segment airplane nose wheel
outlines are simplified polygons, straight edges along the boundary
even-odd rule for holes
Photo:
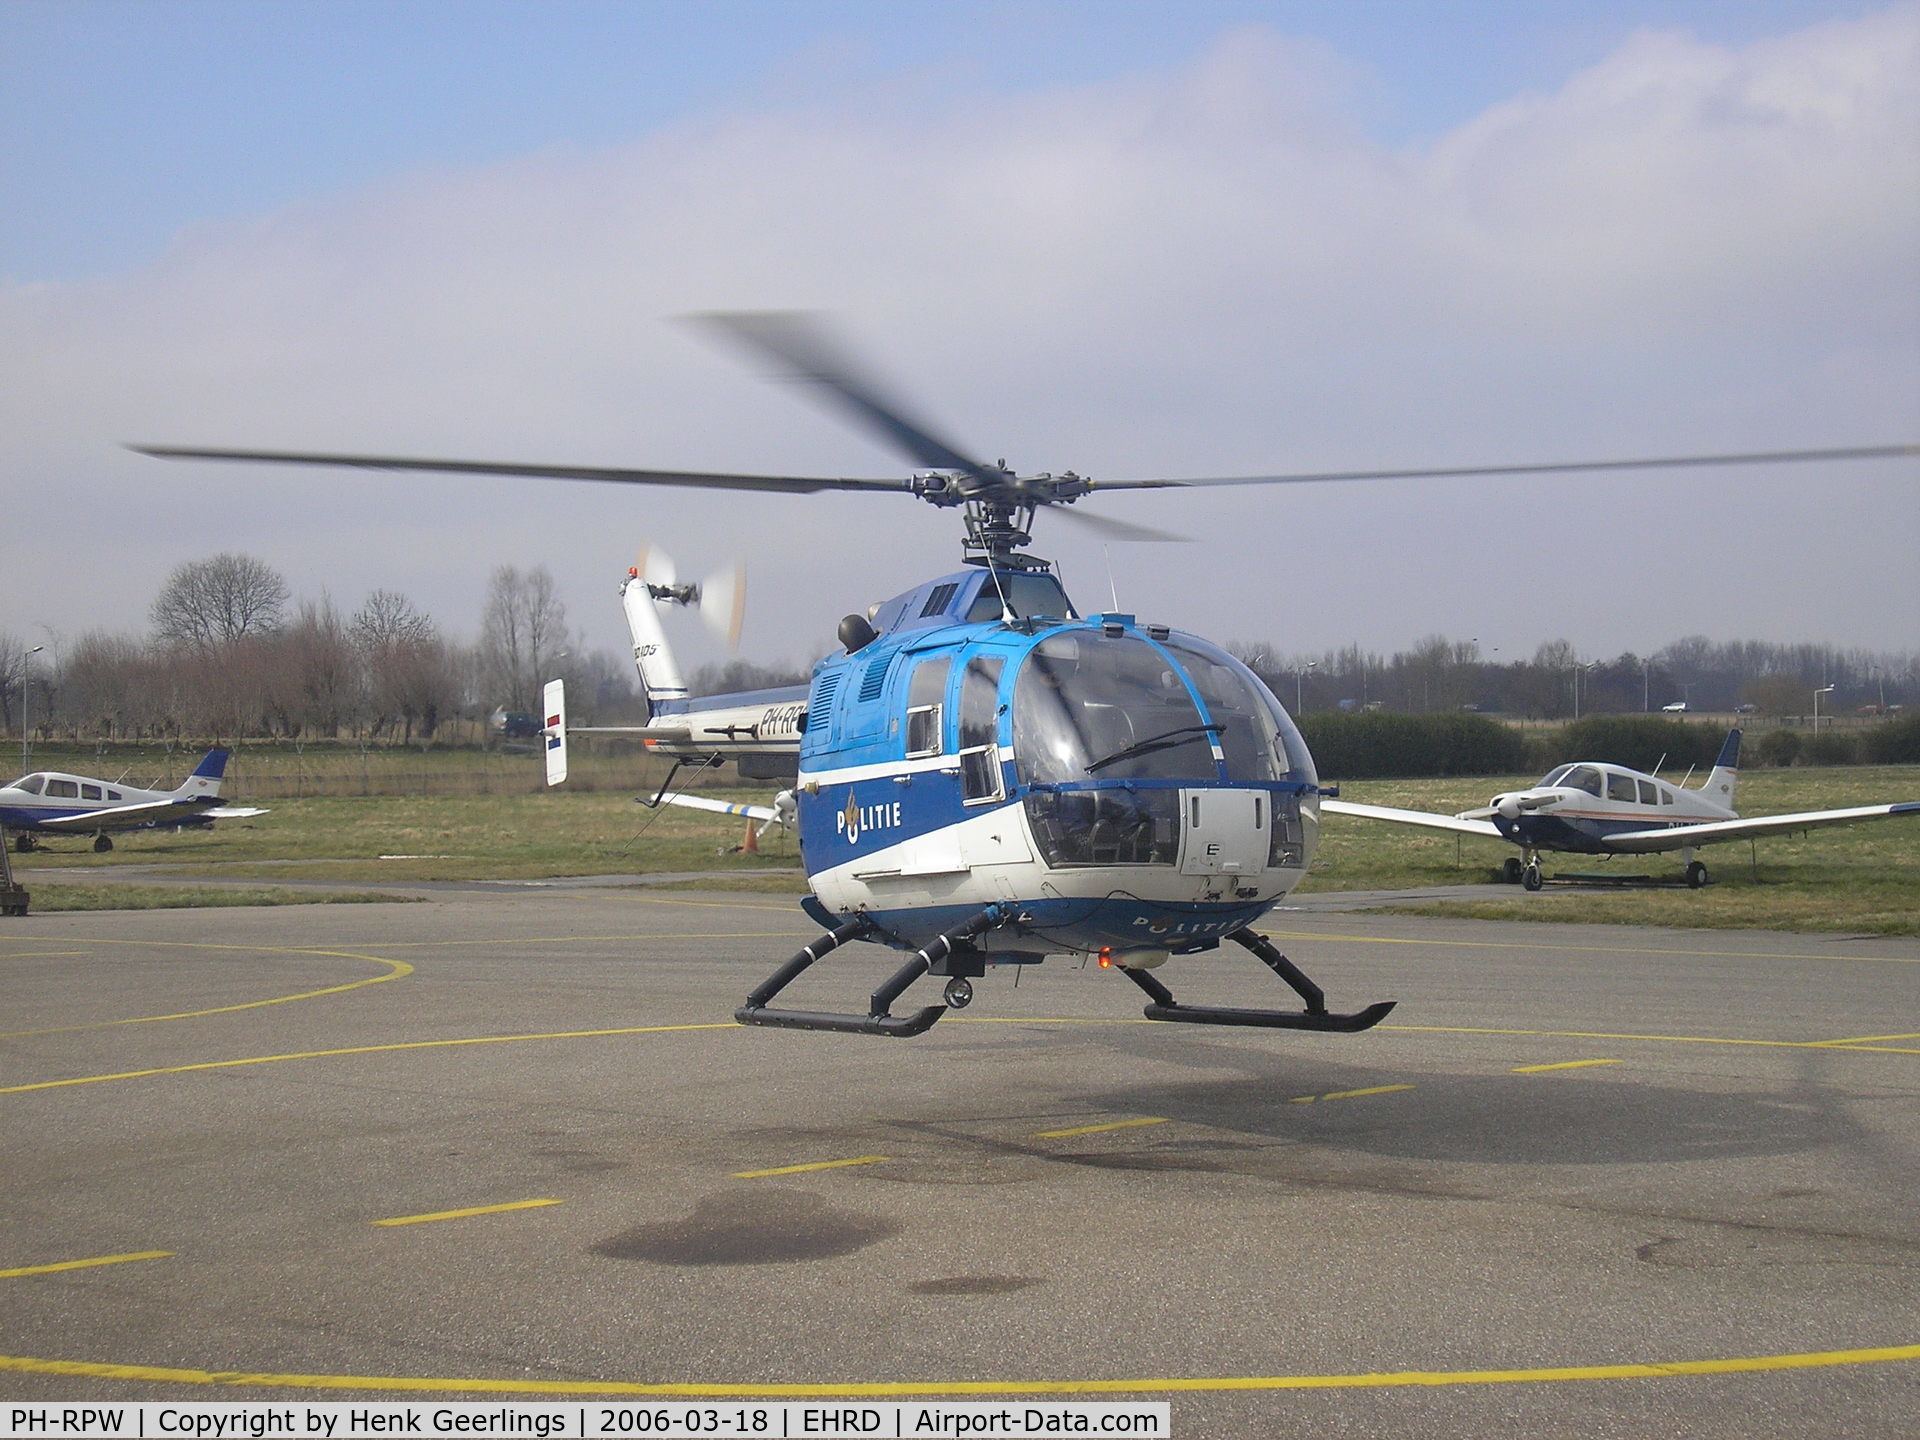
[[[944,990],[944,998],[948,1006],[954,1009],[963,1009],[970,1005],[974,997],[973,987],[967,978],[956,977],[949,980]]]
[[[1525,867],[1522,874],[1522,884],[1525,890],[1532,892],[1536,892],[1542,889],[1544,880],[1541,868],[1537,860],[1528,863]]]

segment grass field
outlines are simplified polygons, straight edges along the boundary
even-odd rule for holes
[[[346,889],[369,882],[540,878],[563,875],[703,873],[702,886],[799,894],[798,848],[790,834],[771,836],[758,856],[736,854],[746,822],[668,807],[658,811],[633,803],[638,770],[628,765],[622,789],[615,759],[601,759],[589,789],[536,793],[530,757],[474,759],[500,768],[514,783],[491,794],[261,796],[241,786],[240,798],[269,805],[269,814],[200,831],[124,833],[110,854],[95,855],[83,839],[64,840],[21,861],[30,866],[107,874],[165,864],[169,877],[216,881],[320,880]],[[1596,922],[1920,935],[1920,821],[1898,819],[1703,850],[1716,882],[1703,892],[1663,889],[1528,894],[1488,884],[1486,899],[1438,906],[1432,913]],[[1303,891],[1392,889],[1484,882],[1514,849],[1500,841],[1453,837],[1399,826],[1332,816]],[[1847,768],[1743,772],[1738,799],[1743,813],[1787,812],[1920,798],[1920,767]],[[1348,800],[1452,813],[1484,804],[1492,793],[1533,783],[1532,775],[1497,779],[1355,782],[1341,789]],[[235,893],[145,886],[137,899],[118,884],[39,887],[34,906],[236,903]],[[1671,856],[1606,861],[1566,856],[1546,868],[1673,875],[1679,868]],[[313,893],[281,889],[253,903],[318,901]],[[766,797],[773,787],[726,788],[728,798]],[[449,764],[446,784],[457,784],[457,767]]]

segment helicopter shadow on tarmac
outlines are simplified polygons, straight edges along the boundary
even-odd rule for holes
[[[1185,1063],[1206,1063],[1241,1073],[1236,1077],[1105,1090],[1083,1097],[1089,1108],[1154,1115],[1208,1129],[1264,1151],[1276,1145],[1321,1155],[1344,1152],[1402,1161],[1509,1166],[1662,1164],[1775,1157],[1858,1144],[1862,1139],[1839,1093],[1820,1077],[1823,1060],[1807,1056],[1792,1079],[1769,1089],[1680,1088],[1637,1078],[1631,1070],[1610,1068],[1545,1076],[1355,1066],[1317,1055],[1309,1072],[1291,1056],[1217,1043],[1188,1041]],[[1118,1045],[1164,1064],[1167,1055],[1148,1041],[1129,1038]],[[1220,1168],[1218,1146],[1194,1152],[1204,1168]]]

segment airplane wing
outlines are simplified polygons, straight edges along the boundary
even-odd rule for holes
[[[1320,806],[1322,812],[1419,826],[1456,833],[1502,839],[1501,831],[1488,820],[1323,799]]]
[[[684,794],[668,794],[660,798],[666,803],[717,813],[742,816],[765,822],[778,818],[776,810],[766,806],[725,802],[704,797]]]
[[[1920,815],[1920,801],[1811,812],[1746,818],[1695,825],[1616,833],[1601,840],[1608,850],[1621,853],[1647,853],[1679,849],[1814,828],[1905,815]]]
[[[35,829],[88,833],[98,830],[129,828],[150,823],[164,823],[171,819],[200,818],[212,812],[204,796],[185,799],[173,799],[110,807],[62,817],[35,821]]]
[[[201,812],[198,818],[209,819],[239,819],[269,813],[268,808],[254,807],[220,806]]]

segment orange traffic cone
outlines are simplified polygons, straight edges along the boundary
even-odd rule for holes
[[[745,837],[739,852],[745,854],[758,854],[759,850],[757,842],[757,825],[751,818],[747,823]]]

